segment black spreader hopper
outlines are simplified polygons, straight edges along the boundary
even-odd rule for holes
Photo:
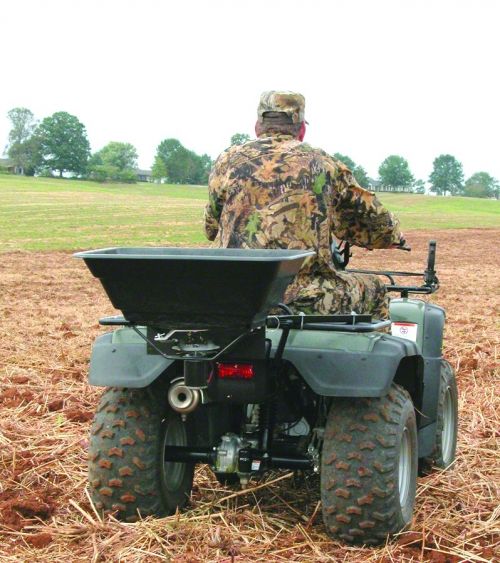
[[[282,300],[285,290],[307,257],[313,255],[315,251],[303,250],[270,250],[146,247],[142,248],[110,248],[76,253],[76,257],[82,258],[94,276],[99,278],[114,307],[122,311],[125,318],[134,324],[159,327],[184,329],[207,328],[250,328],[262,325],[270,309]]]

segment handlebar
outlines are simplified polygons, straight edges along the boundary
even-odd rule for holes
[[[350,247],[350,243],[347,241],[342,241],[337,245],[334,239],[331,244],[332,260],[336,269],[339,270],[345,270],[349,262],[351,256]],[[401,239],[399,243],[395,243],[392,248],[409,252],[412,248],[407,244],[405,239]],[[434,242],[434,246],[436,241],[431,241]]]

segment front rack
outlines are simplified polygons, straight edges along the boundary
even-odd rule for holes
[[[436,250],[436,241],[430,241],[429,244],[427,267],[424,272],[388,271],[365,270],[357,269],[345,269],[350,273],[373,274],[387,277],[390,283],[386,285],[388,291],[400,292],[401,297],[405,298],[412,294],[431,294],[439,289],[439,281],[434,268],[435,264]],[[406,277],[423,277],[424,283],[419,286],[408,286],[397,284],[393,278],[397,276]]]
[[[386,285],[387,290],[390,291],[400,292],[402,297],[408,297],[409,293],[416,294],[433,294],[439,287],[439,281],[435,275],[434,279],[419,286],[408,286],[397,284],[394,279],[395,276],[410,277],[422,277],[422,273],[391,271],[362,270],[358,269],[350,269],[346,272],[352,273],[373,274],[387,277],[389,279],[390,283]]]

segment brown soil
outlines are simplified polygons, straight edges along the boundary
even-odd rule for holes
[[[101,287],[81,262],[67,253],[2,253],[0,257],[0,559],[57,561],[91,560],[254,561],[491,561],[499,557],[500,403],[498,396],[498,315],[500,307],[498,246],[500,230],[462,230],[407,233],[414,252],[355,250],[351,266],[421,270],[425,262],[427,239],[438,239],[437,268],[442,287],[430,300],[447,308],[445,354],[458,373],[460,409],[460,435],[457,462],[451,470],[420,478],[416,512],[412,528],[390,544],[378,549],[353,549],[330,541],[323,530],[316,486],[295,488],[290,477],[255,492],[221,501],[233,491],[218,486],[208,469],[199,468],[189,512],[164,520],[125,525],[111,519],[100,522],[85,494],[87,433],[100,391],[87,385],[86,376],[92,340],[104,330],[97,323],[98,318],[115,313]]]
[[[51,497],[51,493],[46,492],[41,494],[36,493],[12,492],[7,492],[0,495],[0,513],[3,523],[14,530],[19,530],[32,523],[35,519],[46,520],[53,514],[55,506],[54,500]]]

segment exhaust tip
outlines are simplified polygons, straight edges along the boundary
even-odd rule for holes
[[[167,395],[169,404],[174,411],[184,414],[189,413],[196,409],[200,402],[201,396],[199,389],[194,389],[187,386],[182,378],[173,382],[170,387]]]

